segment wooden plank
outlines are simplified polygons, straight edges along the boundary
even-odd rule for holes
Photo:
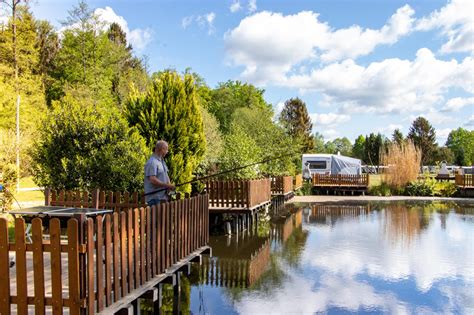
[[[10,315],[10,309],[10,281],[9,258],[8,221],[4,218],[0,218],[0,283],[3,285],[0,285],[0,314]]]
[[[152,268],[151,273],[153,278],[158,272],[157,271],[157,255],[158,257],[157,244],[158,240],[157,239],[157,220],[156,215],[157,217],[157,211],[156,206],[152,206],[151,209],[151,234],[149,234],[149,236],[151,235],[151,264]]]
[[[43,248],[42,244],[43,240],[43,235],[42,220],[39,218],[34,218],[32,221],[32,232],[33,254],[34,287],[35,301],[35,314],[45,314],[45,292],[44,269],[44,265]]]
[[[134,282],[134,270],[133,259],[134,255],[133,246],[133,209],[132,211],[131,209],[127,211],[127,231],[128,251],[128,255],[127,260],[128,258],[128,292],[131,292],[134,288],[135,287]]]
[[[69,297],[69,310],[71,315],[80,315],[80,296],[79,261],[79,234],[78,221],[75,219],[69,219],[67,225],[68,247],[68,275]]]
[[[96,280],[97,286],[96,284],[97,296],[97,311],[102,311],[104,307],[104,266],[103,261],[104,257],[103,252],[103,220],[101,215],[96,217]]]
[[[95,244],[94,239],[94,222],[92,218],[88,218],[86,222],[87,222],[86,230],[87,250],[87,294],[87,308],[88,314],[95,314],[95,301],[94,278],[94,248]]]
[[[105,292],[106,306],[112,305],[112,253],[113,245],[112,240],[111,221],[111,217],[108,213],[105,216]]]
[[[119,298],[120,292],[120,280],[119,282],[120,274],[120,242],[121,240],[119,232],[119,213],[116,212],[112,214],[113,219],[113,283],[114,301],[117,301]]]
[[[146,210],[146,281],[150,280],[153,276],[152,273],[152,262],[151,243],[152,236],[151,231],[151,211],[150,207],[147,207]]]
[[[140,285],[141,285],[146,282],[146,268],[145,247],[145,232],[146,226],[145,213],[145,209],[141,207],[139,211],[140,215],[140,260],[141,274]]]
[[[128,263],[127,256],[127,212],[124,211],[120,213],[120,234],[121,260],[120,264],[121,270],[121,295],[122,297],[126,295],[128,291],[127,276],[127,261]],[[115,297],[115,301],[119,300]],[[117,297],[118,296],[118,292],[116,292]]]
[[[16,261],[16,269],[17,291],[17,309],[19,314],[26,314],[28,310],[27,307],[27,272],[26,257],[25,234],[25,221],[21,218],[15,218],[15,239]]]
[[[52,247],[51,250],[51,273],[52,295],[52,300],[53,314],[63,314],[62,304],[63,306],[62,295],[62,272],[60,240],[61,240],[61,228],[59,219],[55,218],[50,220],[50,226],[49,224],[50,234],[50,239]]]
[[[141,284],[140,273],[140,266],[141,260],[139,242],[139,209],[134,209],[133,214],[133,220],[134,242],[134,257],[133,257],[135,264],[135,269],[134,267],[135,275],[135,284],[134,288],[138,288]]]

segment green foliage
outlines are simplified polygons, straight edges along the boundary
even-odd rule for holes
[[[364,156],[365,156],[363,160],[367,163],[371,165],[380,165],[380,160],[381,154],[380,156],[381,151],[384,147],[385,141],[384,137],[379,133],[376,135],[372,132],[368,137],[367,135],[365,141]]]
[[[312,191],[313,187],[311,182],[309,181],[305,181],[304,180],[302,188],[296,191],[296,195],[305,196],[307,196],[312,195]]]
[[[279,120],[282,125],[286,131],[293,139],[297,139],[301,142],[302,146],[302,152],[307,153],[311,153],[314,149],[314,143],[312,137],[312,126],[311,118],[309,117],[306,105],[303,101],[298,98],[292,99],[286,101],[283,109],[280,115]]]
[[[418,147],[421,151],[422,157],[421,161],[422,165],[433,164],[432,158],[432,154],[435,150],[437,146],[436,143],[436,134],[434,129],[427,119],[421,117],[417,117],[413,122],[408,134],[407,138],[412,140],[416,147]]]
[[[256,146],[260,149],[259,160],[273,159],[266,163],[262,163],[259,167],[260,175],[294,175],[297,168],[300,169],[300,165],[295,163],[300,163],[300,153],[301,151],[299,143],[294,141],[282,128],[272,122],[273,113],[271,109],[251,108],[240,108],[234,112],[233,124],[237,126],[256,142]]]
[[[359,135],[357,139],[356,139],[352,148],[352,156],[359,159],[363,160],[365,162],[364,157],[365,159],[365,138],[363,135]]]
[[[463,165],[465,166],[474,165],[474,130],[468,130],[461,128],[459,128],[451,131],[446,142],[446,146],[453,152],[454,156],[454,163],[461,166]]]
[[[315,132],[313,137],[314,147],[314,152],[317,153],[324,153],[325,151],[325,149],[324,144],[325,144],[324,140],[324,136],[320,133],[319,132]]]
[[[420,180],[414,181],[407,185],[405,189],[405,193],[411,196],[430,196],[451,197],[457,193],[457,187],[454,183],[450,182],[437,182],[434,178],[427,178]]]
[[[375,196],[391,196],[395,194],[393,190],[387,183],[383,182],[381,182],[380,185],[372,186],[369,189],[369,194]]]
[[[16,169],[16,165],[7,163],[4,164],[0,162],[0,184],[7,189],[0,190],[0,208],[1,212],[5,212],[11,210],[13,198],[11,191],[12,191],[17,180],[18,175]]]
[[[347,156],[351,156],[352,154],[352,145],[350,141],[347,137],[342,137],[344,138],[337,138],[332,141],[328,141],[325,146],[326,150],[325,149],[326,153],[335,154],[337,154],[339,151],[341,155]]]
[[[220,160],[220,167],[221,171],[229,170],[257,162],[261,152],[254,139],[249,136],[237,125],[232,125],[231,129],[229,134],[225,136],[224,148]],[[221,175],[220,178],[225,179],[249,179],[256,178],[258,174],[258,169],[259,165],[256,166],[248,167],[237,170],[233,172]]]
[[[220,83],[218,87],[214,90],[212,92],[211,98],[208,104],[208,111],[215,116],[219,122],[221,131],[225,134],[229,133],[234,113],[238,108],[250,108],[269,109],[272,107],[263,99],[264,90],[259,89],[252,85],[247,83],[243,84],[239,81],[228,81],[224,83]]]
[[[207,149],[203,157],[202,161],[199,165],[198,173],[203,174],[208,173],[211,169],[215,167],[218,162],[223,149],[224,144],[224,140],[222,135],[219,129],[219,125],[215,117],[212,115],[205,109],[201,107],[201,111],[203,120],[203,127],[207,145]]]
[[[433,153],[433,156],[432,161],[434,161],[436,165],[444,161],[448,164],[450,164],[454,163],[455,159],[454,153],[452,152],[450,148],[446,147],[436,147],[436,148]]]
[[[404,137],[401,131],[398,128],[394,130],[392,134],[392,142],[397,143],[400,147],[404,142]]]
[[[206,143],[202,117],[197,101],[193,77],[187,73],[182,77],[174,71],[165,71],[156,77],[146,93],[134,92],[126,104],[125,111],[125,116],[131,126],[136,126],[140,133],[146,140],[150,153],[157,140],[163,139],[169,143],[169,152],[166,159],[170,172],[169,173],[171,181],[178,184],[190,181],[196,169],[203,158],[206,148]],[[191,185],[184,185],[178,189],[182,192],[191,192]]]
[[[44,122],[39,139],[35,145],[32,153],[34,165],[35,180],[39,186],[48,186],[58,189],[90,189],[99,188],[104,190],[131,191],[141,190],[143,183],[143,167],[147,150],[143,139],[135,130],[128,127],[127,123],[117,112],[87,103],[83,100],[79,101],[67,94],[60,102],[54,103],[52,111]]]

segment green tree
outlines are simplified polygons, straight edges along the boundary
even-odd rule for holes
[[[301,99],[297,98],[293,98],[286,101],[283,109],[280,115],[279,120],[282,125],[285,129],[288,134],[293,138],[301,141],[302,147],[302,151],[306,153],[313,152],[314,148],[314,144],[311,133],[312,133],[312,125],[311,118],[309,117],[306,105]]]
[[[455,157],[453,152],[452,152],[450,148],[444,146],[442,147],[438,147],[434,150],[433,155],[432,161],[436,162],[440,162],[444,161],[449,164],[451,164],[455,161]]]
[[[451,131],[448,136],[446,143],[446,146],[453,152],[454,156],[454,163],[458,165],[463,165],[468,166],[473,165],[474,161],[474,130],[470,130],[470,131],[460,127],[460,128]]]
[[[192,75],[186,74],[182,77],[174,71],[165,71],[158,76],[149,87],[146,93],[133,92],[125,107],[125,116],[131,126],[136,126],[142,136],[146,139],[150,152],[157,140],[163,139],[169,143],[169,152],[166,158],[170,171],[170,180],[177,184],[190,181],[195,170],[201,161],[206,150],[206,143],[201,113],[197,102],[196,89]],[[190,192],[191,185],[180,186],[180,192]]]
[[[324,137],[321,133],[317,132],[315,132],[313,137],[314,147],[314,151],[317,153],[324,153],[325,151],[324,143],[325,145]]]
[[[352,156],[359,159],[363,160],[365,163],[365,138],[363,135],[359,135],[355,141],[353,146],[352,149]]]
[[[239,81],[228,81],[224,83],[220,83],[218,87],[212,91],[211,99],[208,104],[208,111],[216,117],[219,122],[221,131],[225,134],[229,132],[230,127],[232,120],[233,114],[237,109],[242,107],[267,109],[272,107],[263,99],[264,90],[256,88],[255,86],[246,83],[244,84]]]
[[[115,110],[105,109],[83,99],[78,100],[68,94],[60,101],[53,103],[51,111],[43,124],[39,139],[35,145],[32,154],[35,180],[39,186],[48,186],[58,189],[90,189],[99,188],[104,190],[135,191],[142,189],[143,181],[143,166],[145,161],[147,149],[144,140],[136,130],[129,128],[126,120]]]
[[[376,136],[373,132],[368,136],[366,136],[365,143],[365,156],[364,161],[365,161],[371,165],[380,165],[380,154],[383,149],[385,143],[385,139],[379,132]]]
[[[301,148],[299,142],[294,141],[289,135],[287,135],[283,128],[277,125],[272,121],[273,111],[269,108],[240,108],[235,111],[233,119],[233,124],[237,125],[248,135],[254,140],[261,153],[260,160],[272,158],[272,160],[266,163],[260,165],[260,171],[262,175],[293,175],[297,169],[301,169]],[[277,157],[282,157],[278,159],[273,159]]]
[[[229,132],[225,137],[224,147],[220,159],[219,157],[221,171],[234,169],[239,167],[257,162],[261,154],[260,149],[254,140],[239,126],[235,124],[232,124]],[[256,178],[259,173],[258,167],[261,165],[255,165],[257,166],[243,168],[232,172],[220,175],[220,178],[225,179],[249,179]]]
[[[398,128],[394,130],[392,134],[392,142],[397,143],[399,146],[403,144],[404,142],[404,137],[401,131]]]
[[[337,138],[332,141],[334,148],[334,153],[337,154],[338,152],[342,155],[347,156],[351,156],[352,154],[352,145],[350,141],[347,137],[342,137],[344,138]]]
[[[417,117],[413,122],[408,134],[407,138],[412,140],[415,146],[421,150],[422,158],[422,165],[426,165],[432,162],[432,154],[437,147],[436,142],[436,136],[435,129],[431,125],[428,120],[422,117]]]

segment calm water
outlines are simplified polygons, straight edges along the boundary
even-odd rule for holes
[[[195,267],[191,279],[191,288],[187,289],[185,309],[190,309],[193,314],[304,314],[325,313],[329,314],[364,313],[430,314],[435,313],[474,314],[474,202],[458,204],[450,203],[366,203],[347,205],[318,205],[314,204],[290,205],[261,219],[258,227],[237,237],[214,236],[210,241],[215,257],[205,260],[200,268]]]

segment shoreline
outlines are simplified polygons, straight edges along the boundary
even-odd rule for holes
[[[317,195],[312,195],[308,196],[295,196],[286,203],[307,203],[330,202],[338,202],[345,201],[343,202],[372,201],[448,201],[474,203],[474,198],[444,197],[424,197],[402,196],[390,196],[386,197],[382,196],[339,196]]]

